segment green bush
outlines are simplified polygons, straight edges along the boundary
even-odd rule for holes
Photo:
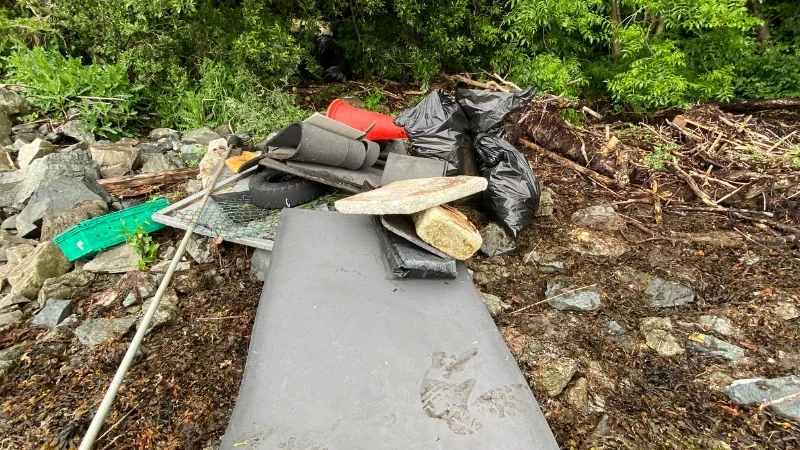
[[[133,124],[163,122],[183,126],[232,121],[259,127],[256,111],[269,105],[287,108],[291,98],[273,91],[291,82],[299,64],[318,74],[322,69],[312,60],[317,20],[329,21],[335,30],[353,76],[390,78],[426,87],[440,72],[496,73],[522,85],[535,85],[553,93],[573,97],[585,95],[613,97],[618,107],[640,110],[705,101],[727,100],[735,96],[766,98],[800,95],[800,11],[795,0],[378,0],[237,0],[127,0],[8,0],[0,5],[0,69],[7,80],[23,83],[22,78],[36,79],[40,105],[53,109],[81,103],[79,96],[114,97],[124,100],[82,105],[87,117],[97,117],[99,133],[120,134]],[[65,70],[63,93],[20,66],[21,58],[46,60],[43,55],[24,56],[39,47],[48,59]],[[291,108],[263,122],[264,126],[286,122],[278,116],[295,117],[300,112]],[[306,20],[308,25],[292,32],[294,19]],[[125,120],[122,116],[139,110],[138,118]]]
[[[32,103],[44,111],[64,111],[69,108],[76,108],[90,125],[94,133],[107,138],[118,137],[128,131],[137,114],[136,105],[142,85],[133,85],[128,79],[126,66],[119,64],[98,64],[84,65],[80,59],[62,55],[58,52],[39,47],[29,50],[23,47],[15,52],[6,59],[7,76],[16,83],[25,85],[28,89],[25,94]]]

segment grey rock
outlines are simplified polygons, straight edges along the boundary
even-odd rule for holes
[[[589,408],[589,395],[588,382],[586,378],[582,377],[576,380],[565,392],[564,397],[565,402],[576,411],[580,413],[587,413]]]
[[[55,327],[58,325],[72,313],[72,300],[49,299],[40,312],[35,315],[31,323],[33,327],[50,329]]]
[[[186,164],[179,158],[170,156],[165,154],[151,153],[144,153],[139,155],[142,162],[141,173],[157,173],[186,168]]]
[[[658,308],[673,307],[693,302],[695,298],[695,294],[693,290],[689,288],[679,284],[661,279],[656,277],[649,283],[645,289],[645,293],[651,297],[650,306]]]
[[[43,157],[54,152],[55,152],[55,147],[49,142],[37,138],[33,142],[26,144],[20,149],[17,158],[17,162],[21,170],[27,167],[35,160]]]
[[[152,272],[148,273],[142,272],[133,272],[127,275],[126,278],[134,280],[133,288],[122,301],[123,306],[128,307],[138,304],[150,298],[155,294],[164,275],[162,273]]]
[[[165,248],[161,251],[159,256],[163,260],[165,260],[170,261],[175,255],[177,251],[177,250],[174,246],[170,246]]]
[[[150,132],[149,137],[152,140],[156,141],[161,139],[180,140],[180,135],[178,131],[173,129],[167,128],[156,128]]]
[[[17,170],[17,168],[13,158],[12,157],[10,152],[0,152],[0,172],[12,172]]]
[[[25,297],[20,296],[15,294],[9,293],[3,297],[0,301],[0,312],[7,310],[12,310],[16,309],[22,305],[26,304],[31,302],[31,300]]]
[[[201,127],[201,128],[190,131],[183,136],[182,141],[185,143],[207,145],[212,141],[222,137],[214,131],[207,127]]]
[[[491,257],[508,253],[516,249],[516,244],[514,238],[506,233],[506,231],[499,225],[495,223],[491,223],[481,230],[482,242],[480,249],[484,254]]]
[[[192,179],[187,182],[186,189],[187,194],[194,194],[201,191],[203,187],[202,181],[196,179]]]
[[[610,231],[617,231],[625,228],[625,221],[616,212],[611,206],[605,205],[598,205],[589,207],[576,211],[571,216],[573,223],[581,227]]]
[[[557,273],[563,271],[565,267],[565,263],[559,259],[557,255],[548,253],[541,253],[534,250],[525,255],[524,260],[526,264],[534,265],[540,273],[549,274]]]
[[[7,146],[13,143],[9,137],[12,131],[12,121],[10,117],[6,114],[0,111],[0,146]]]
[[[147,331],[148,333],[157,329],[174,321],[178,314],[178,307],[179,299],[175,290],[171,288],[166,290],[159,303],[155,313]],[[147,300],[142,307],[146,311],[150,306],[152,300]]]
[[[558,310],[579,311],[584,312],[597,310],[602,307],[601,296],[599,291],[594,288],[579,289],[579,285],[573,282],[565,280],[549,280],[547,286],[545,296],[552,299],[548,301],[549,305]]]
[[[17,214],[10,216],[3,221],[0,225],[0,229],[5,230],[16,229],[16,224]]]
[[[195,234],[193,234],[187,243],[186,250],[189,254],[197,263],[202,264],[213,261],[214,257],[211,246],[211,239],[206,237]]]
[[[24,312],[17,310],[13,310],[0,313],[0,332],[5,331],[14,327],[22,323],[25,319]]]
[[[72,265],[63,254],[58,246],[49,240],[38,245],[35,250],[16,266],[8,272],[8,281],[12,288],[10,292],[35,300],[45,280],[63,275],[71,269]]]
[[[43,139],[48,142],[55,143],[60,140],[62,136],[59,133],[55,132],[51,132],[44,135]]]
[[[82,344],[90,348],[109,340],[116,340],[128,332],[133,327],[137,320],[137,316],[127,316],[122,318],[112,319],[101,318],[87,321],[75,329],[75,335]]]
[[[624,241],[614,236],[608,235],[596,230],[584,229],[573,229],[568,233],[569,243],[569,249],[578,253],[589,256],[596,256],[614,258],[620,257],[630,249]]]
[[[70,151],[64,151],[50,154],[35,160],[27,167],[18,171],[0,173],[0,207],[13,207],[21,210],[32,194],[43,182],[61,178],[70,178],[85,179],[90,182],[86,186],[94,186],[96,190],[92,189],[106,201],[110,201],[105,192],[95,183],[91,183],[99,178],[99,167],[91,158],[88,152],[78,149]]]
[[[91,181],[71,178],[62,178],[43,183],[34,191],[27,205],[20,213],[17,218],[17,230],[21,236],[27,236],[37,229],[45,215],[67,211],[79,204],[85,202],[94,202],[105,203],[105,199],[96,193],[96,189],[103,189],[98,186],[89,187],[90,183],[95,184]]]
[[[92,158],[100,167],[100,172],[103,178],[114,178],[121,177],[129,173],[133,170],[139,154],[139,149],[133,146],[128,142],[122,140],[116,143],[108,144],[95,143],[90,148]]]
[[[542,188],[540,195],[539,207],[535,215],[537,217],[546,217],[554,215],[554,202],[553,195],[552,191],[548,188]]]
[[[155,264],[150,268],[150,272],[159,273],[165,273],[168,269],[171,262],[170,260],[165,260],[159,262]],[[191,264],[187,261],[180,261],[176,267],[175,274],[185,273],[189,272],[191,268]]]
[[[267,270],[270,264],[271,258],[271,251],[262,249],[256,249],[251,259],[251,275],[255,277],[259,281],[263,282],[266,276]]]
[[[618,322],[614,321],[609,321],[606,325],[610,332],[615,335],[620,336],[626,334],[627,334],[627,332],[624,327],[621,326]]]
[[[779,378],[767,379],[744,379],[733,382],[725,391],[726,395],[733,401],[741,405],[748,406],[762,405],[792,396],[791,398],[771,405],[772,410],[783,417],[791,419],[800,419],[800,382],[800,376],[793,375]]]
[[[16,266],[35,250],[35,246],[27,244],[20,244],[6,249],[6,255],[7,263],[8,267]]]
[[[684,353],[685,349],[680,345],[675,337],[670,332],[672,328],[671,320],[667,318],[649,317],[640,320],[639,328],[645,338],[646,345],[655,350],[659,354],[663,356],[676,356]]]
[[[32,239],[26,239],[19,236],[15,234],[12,234],[6,231],[0,231],[0,247],[5,248],[13,247],[13,246],[25,244],[35,246],[39,244],[38,240]]]
[[[725,336],[733,336],[739,334],[739,330],[735,327],[730,319],[725,317],[709,315],[703,315],[698,318],[697,322],[704,330],[709,331]]]
[[[494,317],[501,313],[505,309],[510,308],[510,305],[502,300],[501,298],[495,295],[481,292],[480,295],[481,299],[492,316]]]
[[[536,367],[533,372],[533,383],[536,388],[544,392],[550,397],[557,397],[569,383],[576,372],[578,367],[577,363],[574,359],[563,357],[557,359],[548,363],[542,364]]]
[[[44,135],[40,133],[35,128],[29,132],[25,131],[18,132],[14,131],[12,136],[16,144],[21,141],[22,145],[29,144],[33,142],[37,139],[43,139]]]
[[[745,356],[744,349],[710,335],[702,334],[695,334],[689,337],[689,342],[692,347],[701,352],[711,354],[715,356],[721,357],[735,364],[737,362]]]
[[[40,239],[45,240],[50,240],[59,234],[84,221],[93,218],[101,216],[108,212],[108,204],[104,201],[91,201],[82,203],[67,211],[47,214],[43,217],[42,221]]]
[[[0,114],[4,114],[9,116],[18,115],[25,115],[34,111],[34,107],[23,97],[7,89],[0,88]]]
[[[196,144],[183,144],[180,149],[180,156],[182,160],[188,164],[194,162],[199,163],[208,151],[207,147],[202,145]]]
[[[173,144],[169,141],[160,141],[162,142],[146,143],[142,143],[138,144],[136,148],[142,153],[146,153],[165,154],[173,149]]]
[[[214,132],[218,134],[221,138],[227,138],[234,133],[233,132],[228,124],[224,124],[219,126],[214,129]]]
[[[127,244],[121,244],[98,254],[93,260],[85,264],[83,269],[90,272],[99,273],[123,273],[138,270],[138,263],[140,257],[132,246]]]
[[[58,131],[65,136],[69,137],[79,142],[85,142],[91,144],[95,142],[95,138],[88,124],[81,120],[73,119],[66,122],[59,127]]]
[[[25,344],[19,344],[12,347],[0,350],[0,377],[1,377],[7,374],[16,367],[21,358],[27,350],[28,346]]]
[[[782,320],[786,321],[793,320],[800,317],[800,310],[793,304],[789,302],[780,302],[775,305],[773,309],[775,315]]]
[[[95,279],[95,274],[81,269],[77,269],[60,276],[45,280],[38,295],[38,301],[40,305],[45,304],[46,301],[52,299],[76,299],[85,292],[87,288]]]

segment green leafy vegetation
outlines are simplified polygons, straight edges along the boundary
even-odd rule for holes
[[[727,100],[735,97],[766,98],[800,95],[800,11],[795,0],[447,0],[437,2],[422,0],[297,0],[221,2],[206,0],[148,0],[128,3],[111,0],[50,0],[46,2],[11,0],[0,4],[0,74],[5,82],[31,86],[26,93],[45,113],[77,108],[100,136],[113,138],[146,126],[163,125],[185,128],[226,123],[259,137],[306,114],[282,88],[293,81],[301,65],[320,76],[324,72],[313,59],[318,19],[331,23],[351,73],[357,77],[383,77],[427,88],[432,79],[442,72],[496,73],[521,85],[533,85],[556,95],[612,98],[618,108],[640,111],[698,102]],[[364,103],[373,110],[386,101],[380,92],[370,91]],[[334,87],[319,92],[315,97],[337,92]],[[292,27],[295,19],[308,21],[306,26]]]
[[[153,264],[157,259],[159,244],[153,241],[153,238],[141,227],[138,225],[133,233],[125,231],[126,239],[127,244],[133,247],[134,249],[140,257],[138,264],[138,268],[143,271],[148,270],[151,264]]]
[[[371,111],[380,111],[382,106],[387,100],[386,96],[379,90],[375,89],[368,94],[364,100],[364,108]]]
[[[656,146],[650,154],[646,155],[643,161],[646,165],[655,170],[659,170],[663,169],[666,163],[674,161],[675,157],[672,155],[672,151],[677,150],[678,146],[672,142],[663,146]]]

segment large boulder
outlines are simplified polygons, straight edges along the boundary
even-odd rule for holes
[[[182,141],[185,143],[193,144],[208,145],[211,141],[222,138],[221,136],[211,129],[207,127],[201,127],[201,128],[190,131],[184,135]]]
[[[88,152],[79,148],[50,154],[35,160],[27,167],[19,171],[0,173],[0,207],[10,207],[18,209],[22,209],[35,190],[44,182],[60,178],[71,178],[95,181],[100,178],[99,167],[92,159]],[[108,195],[95,183],[86,183],[91,188],[106,201],[110,201]]]
[[[131,145],[126,140],[121,142],[108,144],[93,144],[90,148],[93,160],[99,164],[102,178],[112,178],[121,177],[132,171],[135,163],[139,154],[139,149]]]
[[[10,116],[15,115],[23,115],[28,114],[34,111],[34,107],[23,97],[20,96],[13,92],[6,89],[0,89],[0,113],[4,113]]]
[[[84,265],[83,269],[87,271],[98,273],[123,273],[138,270],[138,262],[140,258],[133,246],[126,244],[122,244],[99,253],[93,260]]]
[[[38,299],[39,304],[42,305],[51,299],[74,299],[78,298],[92,282],[96,278],[95,274],[84,270],[77,269],[73,271],[57,277],[45,280],[39,292]]]
[[[17,161],[20,168],[23,169],[29,166],[33,161],[51,153],[55,152],[55,146],[51,143],[37,138],[31,143],[23,145],[18,152]]]
[[[36,299],[45,280],[63,275],[71,269],[72,265],[63,254],[57,245],[50,241],[44,241],[36,249],[15,267],[8,271],[7,275],[8,281],[11,286],[11,293],[32,299]]]
[[[29,102],[24,98],[6,89],[0,89],[0,146],[10,145],[11,141],[9,137],[12,131],[12,117],[18,115],[23,115],[32,112],[33,108]]]
[[[106,341],[115,340],[127,333],[133,326],[137,320],[137,316],[127,316],[122,318],[112,319],[105,319],[105,318],[90,320],[81,325],[75,329],[75,334],[79,341],[84,345],[91,348]]]
[[[95,137],[91,131],[89,126],[85,121],[74,119],[66,122],[59,127],[58,132],[79,142],[86,142],[90,144],[95,143]]]
[[[37,230],[45,215],[67,211],[84,202],[94,202],[105,203],[105,198],[95,193],[103,188],[92,180],[84,180],[73,178],[60,178],[41,184],[33,193],[27,205],[17,217],[16,226],[20,236],[26,236]]]
[[[166,154],[154,153],[140,153],[140,161],[142,162],[141,173],[157,173],[186,168],[185,162],[178,157]]]
[[[104,215],[108,212],[108,205],[103,201],[92,201],[82,203],[65,212],[47,214],[42,218],[40,240],[49,240],[72,227],[86,220]]]

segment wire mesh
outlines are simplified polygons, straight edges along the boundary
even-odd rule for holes
[[[197,219],[196,232],[207,236],[220,237],[225,240],[236,238],[256,238],[268,240],[274,239],[280,217],[281,210],[263,208],[256,205],[247,191],[213,194],[201,215],[197,203],[191,204],[168,215],[188,224]],[[331,210],[333,201],[341,196],[334,194],[328,194],[310,202],[296,207],[311,209]]]

